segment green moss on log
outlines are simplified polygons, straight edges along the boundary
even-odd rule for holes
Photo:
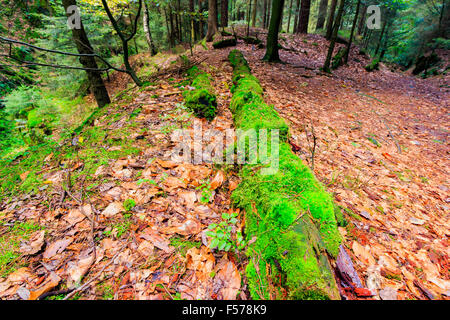
[[[365,66],[365,70],[369,72],[372,72],[374,70],[378,70],[379,68],[379,60],[376,58],[372,60],[369,64]]]
[[[216,96],[214,93],[214,90],[211,84],[211,80],[209,75],[201,70],[195,66],[190,69],[187,72],[189,78],[192,79],[191,86],[190,90],[185,90],[183,94],[185,99],[186,106],[193,111],[196,116],[201,118],[205,118],[210,121],[212,121],[216,114],[217,105]]]
[[[213,45],[214,49],[218,49],[232,46],[236,46],[237,42],[235,38],[227,38],[213,43]]]
[[[282,293],[271,290],[271,283],[281,283],[287,289],[290,299],[339,299],[339,294],[328,259],[328,254],[334,257],[338,254],[341,241],[335,216],[335,208],[331,197],[309,169],[291,150],[290,145],[286,142],[288,135],[288,127],[272,107],[266,105],[262,96],[263,91],[257,79],[251,75],[249,66],[240,52],[234,49],[228,57],[234,69],[233,76],[233,96],[230,107],[234,117],[236,129],[263,128],[275,128],[282,129],[284,133],[280,138],[279,151],[279,169],[273,174],[263,175],[261,171],[263,164],[245,164],[240,173],[242,181],[232,195],[233,204],[245,210],[247,240],[251,243],[248,247],[249,264],[246,269],[250,292],[253,298],[258,299],[283,298]]]
[[[240,51],[236,50],[232,50],[229,55],[229,58],[234,70],[233,73],[233,86],[231,90],[233,95],[230,105],[230,108],[233,114],[233,118],[236,127],[244,130],[255,129],[257,133],[261,129],[278,129],[281,141],[286,141],[289,134],[289,129],[287,123],[277,113],[273,107],[266,104],[262,96],[263,90],[257,78],[253,76],[247,62]]]
[[[345,48],[340,48],[336,55],[332,58],[331,69],[336,69],[342,65],[343,65],[344,61],[344,56],[346,55],[347,49]]]

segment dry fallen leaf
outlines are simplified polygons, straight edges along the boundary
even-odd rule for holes
[[[68,245],[72,243],[73,239],[74,238],[66,238],[64,239],[58,240],[52,243],[48,246],[43,254],[43,258],[45,259],[49,259],[56,255],[57,254],[62,252]]]
[[[49,276],[38,288],[34,290],[30,290],[29,296],[28,300],[36,300],[43,294],[48,292],[54,288],[58,285],[61,279],[56,273],[52,272],[51,272]]]
[[[220,187],[223,183],[225,179],[225,176],[223,171],[219,170],[216,174],[212,180],[210,184],[210,189],[213,190],[214,190]]]
[[[28,255],[32,255],[40,251],[44,243],[45,230],[41,230],[34,233],[31,237],[28,243],[22,245],[20,249],[20,252],[25,254]]]

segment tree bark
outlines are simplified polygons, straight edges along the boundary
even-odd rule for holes
[[[311,0],[302,0],[300,9],[299,18],[298,30],[296,31],[299,33],[306,34],[308,30],[309,18],[310,12]]]
[[[316,30],[323,29],[325,23],[328,5],[328,0],[321,0],[319,5],[319,9],[317,22],[316,25]]]
[[[228,0],[221,0],[221,22],[222,28],[224,28],[228,26]]]
[[[350,52],[352,42],[354,33],[356,26],[359,13],[360,3],[361,5],[361,0],[358,0],[355,14],[351,29],[350,38],[348,42],[347,49],[344,58],[344,63],[346,64],[348,63],[348,59]]]
[[[143,27],[144,31],[151,55],[156,55],[157,51],[153,41],[149,23],[149,10],[148,5],[146,0],[144,0],[144,6],[143,23]]]
[[[256,20],[257,6],[257,2],[258,4],[257,0],[254,0],[253,10],[252,15],[252,27],[255,27],[256,25]]]
[[[345,1],[346,0],[340,0],[340,2],[337,15],[335,20],[332,34],[330,44],[325,62],[323,68],[324,71],[329,73],[330,71],[330,66],[331,60],[335,45],[337,36],[344,7]]]
[[[363,32],[365,19],[367,10],[367,6],[363,4],[360,8],[361,8],[360,13],[361,16],[359,21],[357,33],[359,36]]]
[[[299,14],[300,6],[300,0],[297,0],[295,13],[294,16],[295,16],[294,23],[293,32],[295,33],[298,27]]]
[[[289,33],[291,20],[292,13],[293,1],[294,0],[291,0],[290,3],[289,9],[288,22],[287,29],[287,33]]]
[[[266,17],[268,5],[268,0],[264,0],[263,8],[263,12],[262,27],[264,30],[266,27]]]
[[[217,6],[217,0],[208,0],[208,29],[206,37],[206,41],[210,43],[213,39],[214,34],[215,35],[218,30]]]
[[[333,30],[333,25],[334,17],[336,9],[337,4],[337,0],[332,0],[332,1],[328,17],[326,27],[327,29],[325,37],[328,41],[331,38]]]
[[[387,24],[388,19],[388,15],[386,15],[384,20],[382,28],[377,44],[375,52],[375,56],[378,54],[382,41],[385,31]]]
[[[271,62],[274,61],[279,61],[278,44],[278,35],[281,19],[282,13],[284,6],[284,0],[274,0],[272,3],[272,12],[270,22],[269,30],[267,38],[267,44],[266,53],[263,60]]]
[[[101,72],[92,70],[86,70],[91,89],[93,93],[96,100],[98,106],[102,107],[111,102],[108,93],[101,76]],[[93,54],[94,52],[86,33],[82,22],[80,20],[80,28],[72,28],[72,37],[77,49],[80,54]],[[83,56],[79,59],[84,68],[94,69],[98,69],[98,67],[94,57],[90,56]],[[77,6],[76,0],[62,0],[63,5],[68,17],[70,16],[67,9],[71,6]]]

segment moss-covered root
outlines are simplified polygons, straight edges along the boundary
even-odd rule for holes
[[[378,70],[379,68],[379,60],[376,58],[372,60],[369,64],[365,66],[365,70],[369,72],[372,72],[374,70]]]
[[[246,220],[246,236],[250,243],[248,249],[249,263],[246,270],[251,296],[256,299],[285,298],[285,294],[276,291],[275,283],[286,288],[290,299],[340,299],[333,272],[329,263],[328,256],[337,257],[341,240],[337,227],[333,202],[331,197],[309,169],[291,150],[290,146],[286,141],[279,144],[279,168],[273,175],[261,174],[261,164],[252,165],[246,164],[241,171],[242,182],[232,195],[232,199],[235,205],[245,210]],[[265,121],[260,120],[259,124],[262,128],[269,127],[288,127],[272,108],[264,104],[261,88],[257,79],[251,75],[249,66],[240,52],[232,51],[229,57],[234,68],[233,77],[234,85],[231,106],[237,129],[253,127],[258,120],[250,115],[257,107],[271,113]]]
[[[198,69],[199,68],[195,66],[187,71],[188,77],[192,80],[191,85],[191,89],[185,90],[183,94],[185,99],[186,106],[193,111],[196,116],[200,118],[205,118],[209,121],[213,120],[216,114],[217,105],[216,96],[212,87],[210,75]]]

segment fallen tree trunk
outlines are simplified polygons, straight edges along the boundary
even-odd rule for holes
[[[265,104],[262,89],[257,78],[252,75],[249,67],[241,52],[234,50],[228,55],[233,68],[233,95],[230,105],[236,128],[246,131],[253,128],[261,136],[261,129],[268,129],[269,141],[266,146],[271,155],[270,159],[264,154],[259,154],[256,164],[245,164],[240,171],[242,182],[232,194],[232,200],[237,207],[245,210],[246,237],[249,242],[248,251],[249,263],[246,269],[250,293],[254,299],[269,299],[286,298],[272,285],[276,281],[286,288],[290,299],[340,299],[333,272],[327,256],[337,257],[341,240],[337,227],[332,198],[314,176],[312,172],[292,151],[288,142],[289,129],[286,123],[278,114],[273,107]],[[270,129],[279,129],[279,142],[275,132]],[[269,165],[277,165],[271,170],[267,170]],[[277,149],[278,153],[273,156],[272,152]],[[238,145],[242,137],[238,136]]]
[[[237,44],[237,42],[235,38],[227,38],[213,43],[213,45],[214,49],[218,49],[227,47],[236,46]]]

